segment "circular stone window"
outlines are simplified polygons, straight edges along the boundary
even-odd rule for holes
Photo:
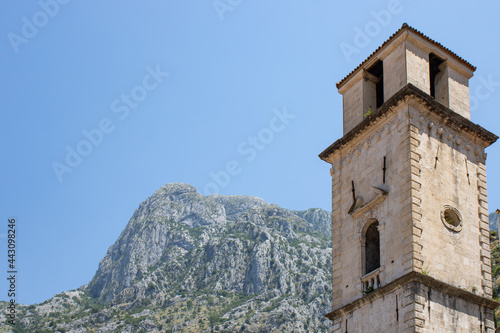
[[[449,229],[453,231],[458,232],[462,230],[462,219],[461,215],[457,209],[447,205],[445,205],[441,211],[441,219],[445,226]]]

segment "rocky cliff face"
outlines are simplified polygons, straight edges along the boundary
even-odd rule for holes
[[[134,280],[141,280],[149,275],[151,268],[158,263],[173,264],[178,256],[182,256],[195,247],[196,239],[195,230],[202,232],[209,227],[221,226],[226,223],[224,206],[213,199],[204,197],[197,193],[194,187],[183,184],[172,184],[161,188],[139,206],[127,226],[114,245],[110,247],[107,254],[100,263],[98,271],[89,285],[92,296],[100,299],[105,302],[109,302],[120,297],[121,293],[126,289],[134,285]],[[175,266],[168,267],[175,270]],[[124,293],[131,293],[130,289]]]
[[[195,188],[186,184],[167,184],[141,204],[116,242],[108,250],[91,282],[73,295],[67,305],[53,307],[61,320],[52,323],[52,328],[57,327],[67,331],[80,332],[75,324],[100,331],[133,332],[142,331],[183,332],[301,332],[328,332],[331,324],[323,315],[331,310],[331,213],[318,209],[292,212],[254,197],[213,195],[206,197],[198,194]],[[36,307],[27,309],[22,324],[29,330],[50,328],[47,318],[55,316],[49,311],[44,314]],[[67,297],[58,295],[43,306],[47,308],[49,304],[62,304]]]
[[[489,214],[489,226],[491,231],[498,231],[499,229],[498,227],[500,223],[500,214],[495,212]]]

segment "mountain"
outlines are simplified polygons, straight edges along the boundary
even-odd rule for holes
[[[191,185],[175,183],[163,186],[137,208],[125,229],[101,261],[94,277],[88,284],[76,290],[62,293],[41,304],[22,307],[17,332],[272,332],[330,332],[331,324],[323,315],[331,310],[332,283],[331,278],[331,214],[321,209],[294,211],[281,208],[256,197],[244,196],[200,195]]]
[[[498,227],[500,223],[500,214],[496,212],[489,214],[489,226],[491,231],[497,231],[499,230]]]

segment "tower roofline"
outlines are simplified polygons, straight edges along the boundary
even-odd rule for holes
[[[462,130],[473,133],[490,145],[494,143],[499,137],[475,123],[437,102],[430,96],[410,83],[409,83],[384,103],[381,108],[377,109],[372,115],[368,116],[354,128],[341,138],[336,141],[322,152],[318,155],[322,160],[327,161],[328,156],[341,148],[352,140],[371,125],[378,118],[388,113],[402,100],[407,96],[414,96],[422,100],[428,106],[430,111],[447,119],[447,123],[451,125],[455,125]]]
[[[336,84],[337,89],[339,89],[346,83],[356,74],[364,68],[366,64],[372,60],[383,51],[386,47],[397,39],[401,35],[406,32],[411,32],[415,34],[427,42],[438,48],[442,53],[449,56],[472,72],[476,71],[476,67],[471,64],[467,61],[459,56],[455,53],[438,42],[430,38],[421,32],[405,23],[403,23],[402,27],[398,30],[391,36],[371,54],[360,64],[352,71]]]

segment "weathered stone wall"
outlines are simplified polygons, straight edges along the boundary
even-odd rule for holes
[[[368,333],[377,332],[404,332],[405,324],[403,319],[404,315],[403,300],[403,288],[399,289],[387,294],[380,298],[376,299],[372,302],[360,307],[355,310],[340,317],[333,324],[333,333],[356,332],[364,332]]]
[[[412,236],[410,208],[410,194],[409,119],[406,105],[401,102],[396,111],[383,119],[378,120],[377,126],[373,126],[331,157],[332,165],[332,213],[333,225],[332,229],[333,245],[333,304],[334,308],[348,303],[363,296],[362,284],[364,251],[363,232],[368,222],[375,219],[379,222],[380,242],[380,261],[381,265],[380,282],[384,284],[410,271],[412,267],[403,265],[406,258],[402,255],[406,249],[410,256]],[[360,201],[357,208],[362,208],[382,193],[373,187],[385,188],[389,193],[384,200],[366,209],[356,209],[353,215],[348,213],[353,203],[352,194],[352,182],[354,182],[356,196]],[[383,165],[384,155],[386,159],[386,182],[383,184]]]
[[[438,53],[435,48],[418,40],[413,35],[405,39],[399,38],[386,47],[377,60],[383,60],[384,103],[407,84],[411,84],[430,95],[430,81],[429,56],[431,52]],[[470,120],[470,108],[468,80],[473,74],[463,66],[459,65],[451,59],[447,59],[440,66],[440,70],[435,79],[435,100]],[[365,72],[358,72],[338,90],[343,96],[343,113],[344,135],[352,129],[364,119],[364,115],[371,105],[374,113],[376,101],[375,84],[366,78],[371,76]],[[440,57],[448,58],[441,53]]]
[[[471,135],[445,125],[435,116],[417,104],[409,107],[412,117],[412,154],[416,157],[411,161],[415,171],[411,176],[414,183],[412,199],[414,215],[421,218],[414,242],[417,249],[415,258],[421,258],[423,262],[422,270],[431,276],[455,286],[483,294],[491,297],[490,257],[488,243],[489,239],[487,225],[482,225],[478,212],[480,208],[479,197],[483,207],[487,209],[485,183],[478,183],[484,172],[484,145]],[[462,217],[461,232],[449,228],[440,215],[446,205],[456,208]]]
[[[380,243],[380,270],[377,274],[383,286],[412,271],[421,272],[455,287],[486,297],[491,297],[491,270],[487,208],[484,142],[472,134],[450,125],[443,125],[443,120],[433,113],[417,98],[412,97],[401,100],[391,112],[374,121],[372,125],[330,156],[332,179],[333,295],[333,308],[338,308],[365,297],[362,280],[364,263],[364,232],[368,223],[374,220],[379,221]],[[456,297],[453,301],[443,296],[441,304],[438,297],[435,310],[441,313],[442,320],[426,331],[421,324],[427,318],[420,312],[411,314],[413,322],[412,326],[405,319],[405,327],[418,327],[417,332],[436,332],[437,325],[453,323],[457,328],[457,332],[463,332],[480,325],[476,315],[454,317],[468,302]],[[459,209],[462,219],[461,231],[450,230],[441,219],[441,212],[444,204]],[[350,318],[364,318],[366,325],[373,324],[370,307]],[[372,304],[382,312],[393,311],[394,301],[386,305]],[[358,204],[353,208],[352,187],[353,180]],[[445,309],[448,301],[459,307],[452,311]],[[386,157],[386,178],[383,184],[383,161]],[[482,318],[489,318],[489,310],[483,309]],[[385,189],[388,193],[384,197],[375,187]],[[417,295],[412,309],[420,307]],[[377,324],[383,319],[373,319]]]
[[[497,305],[491,300],[492,290],[485,160],[484,148],[496,140],[496,136],[467,121],[470,117],[469,83],[475,67],[417,31],[403,28],[337,85],[344,99],[344,137],[319,156],[332,164],[333,311],[329,316],[334,322],[334,332],[355,332],[493,332],[493,308]],[[365,231],[374,220],[378,222],[380,241],[380,268],[370,272],[365,269]],[[384,105],[377,110],[372,106],[372,117],[364,122],[366,111],[376,100],[376,78],[366,70],[376,68],[380,60],[383,64]],[[429,58],[431,52],[438,60],[431,65],[440,65],[434,80],[434,97],[431,96]],[[384,158],[386,162],[385,183],[382,170]],[[406,283],[394,288],[395,279]],[[421,276],[416,280],[407,280],[412,276]],[[353,183],[357,197],[353,198]],[[440,284],[439,289],[428,288]]]
[[[384,102],[391,97],[405,85],[407,81],[406,76],[406,63],[405,44],[406,43],[402,42],[390,53],[383,59],[384,85]]]
[[[468,79],[457,71],[447,66],[446,70],[448,87],[449,101],[449,105],[444,105],[468,119],[470,119],[470,105],[469,88]]]
[[[423,304],[419,304],[420,317],[423,322],[423,328],[422,332],[443,332],[444,328],[448,332],[461,332],[465,333],[474,332],[481,332],[494,333],[494,320],[493,311],[489,309],[455,296],[451,296],[424,285],[416,286],[418,298],[423,301]]]
[[[361,79],[355,83],[344,93],[343,98],[343,131],[345,135],[348,132],[363,120],[363,79]]]
[[[369,112],[370,114],[375,112],[377,108],[375,107],[377,106],[376,101],[377,101],[376,94],[376,80],[378,79],[371,75],[367,74],[368,78],[363,78],[363,104],[364,102],[363,111],[363,116]]]
[[[447,70],[446,63],[442,63],[439,67],[439,71],[436,75],[434,82],[435,84],[435,100],[444,106],[449,107],[449,97],[448,74]]]
[[[468,78],[457,71],[449,67],[447,62],[445,62],[439,66],[440,70],[436,76],[435,82],[436,100],[443,105],[451,109],[466,118],[470,120],[470,106],[469,89]]]
[[[421,90],[430,95],[430,82],[429,59],[429,53],[416,46],[409,41],[405,41],[406,55],[406,80],[405,84],[410,83],[417,87]]]
[[[473,332],[494,333],[494,315],[490,309],[456,296],[448,294],[418,282],[411,282],[401,285],[380,297],[372,299],[369,303],[360,304],[351,311],[341,316],[333,322],[333,333],[356,332],[362,333],[383,332],[417,332],[428,333],[445,332],[468,333]]]

